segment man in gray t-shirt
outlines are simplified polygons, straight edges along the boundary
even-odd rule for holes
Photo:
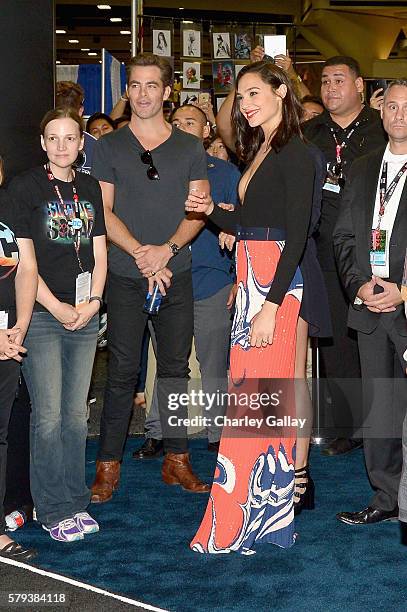
[[[157,367],[159,408],[162,425],[165,456],[162,472],[163,481],[169,484],[179,484],[185,489],[198,493],[210,491],[208,485],[202,483],[192,471],[189,461],[186,427],[183,422],[187,415],[186,406],[180,406],[174,411],[175,398],[187,391],[188,359],[192,341],[193,310],[190,251],[189,243],[205,224],[199,216],[185,216],[185,202],[191,190],[210,192],[206,168],[206,155],[200,140],[173,127],[165,121],[162,108],[170,93],[171,67],[164,58],[148,54],[133,58],[129,66],[127,90],[133,117],[129,125],[100,139],[95,148],[92,174],[99,180],[103,196],[107,233],[110,240],[107,294],[108,311],[109,365],[101,424],[101,433],[95,482],[92,487],[92,503],[108,502],[119,483],[120,466],[133,404],[133,398],[139,367],[143,335],[148,315],[142,311],[147,292],[151,293],[156,283],[163,297],[159,313],[152,318],[157,340]],[[170,393],[172,410],[168,409]]]

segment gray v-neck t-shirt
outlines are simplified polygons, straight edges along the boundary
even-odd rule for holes
[[[148,164],[143,163],[140,156],[144,149],[129,127],[125,126],[100,138],[95,146],[92,169],[92,175],[98,180],[114,184],[115,190],[113,212],[126,226],[132,235],[142,244],[162,245],[174,234],[179,224],[185,217],[185,203],[189,190],[189,181],[207,179],[207,158],[201,140],[174,127],[169,138],[151,151],[153,163],[159,174],[160,180],[150,180],[147,175]],[[109,269],[112,273],[129,278],[141,278],[142,276],[132,257],[113,244],[109,248]],[[191,267],[190,247],[186,245],[180,251],[178,255],[170,259],[168,267],[175,273],[187,270]]]

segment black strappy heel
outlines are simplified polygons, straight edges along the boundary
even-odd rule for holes
[[[295,472],[294,495],[294,509],[295,515],[299,515],[303,509],[312,510],[315,508],[314,493],[315,495],[315,486],[309,472],[309,467],[308,465],[303,468],[296,469]]]

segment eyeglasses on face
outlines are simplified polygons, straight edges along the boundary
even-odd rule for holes
[[[142,163],[149,165],[148,169],[147,170],[147,175],[150,180],[158,180],[160,179],[158,171],[154,166],[151,154],[149,150],[145,150],[140,156]]]

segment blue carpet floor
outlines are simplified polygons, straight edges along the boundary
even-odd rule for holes
[[[232,611],[340,612],[407,611],[407,548],[401,544],[398,522],[366,527],[355,527],[342,524],[335,519],[336,511],[360,509],[366,505],[371,494],[365,474],[362,450],[341,458],[323,458],[317,447],[312,450],[312,471],[316,484],[316,510],[302,513],[295,525],[300,536],[295,546],[286,551],[270,545],[260,546],[256,555],[246,557],[234,554],[216,556],[193,554],[188,545],[201,519],[207,500],[207,495],[194,495],[184,492],[178,487],[168,487],[160,482],[161,459],[137,463],[130,454],[141,442],[131,438],[127,444],[120,489],[109,504],[91,505],[91,512],[100,523],[101,531],[80,543],[60,544],[52,541],[46,532],[36,525],[29,525],[18,534],[20,543],[35,545],[39,551],[37,565],[172,611]],[[209,480],[213,472],[214,456],[206,451],[206,440],[193,440],[192,444],[193,464],[198,473]],[[88,447],[88,478],[92,481],[95,466],[96,442],[91,440]]]

